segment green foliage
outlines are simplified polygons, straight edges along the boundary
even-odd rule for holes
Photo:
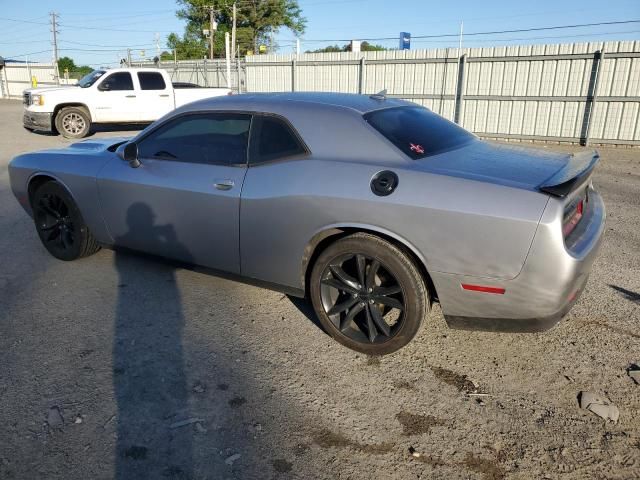
[[[305,53],[328,53],[343,52],[347,52],[351,51],[351,45],[350,43],[341,47],[337,45],[333,45],[329,46],[319,49],[308,51]],[[361,44],[361,51],[384,51],[388,49],[380,45],[371,44],[364,40]]]
[[[237,43],[241,55],[245,55],[247,51],[257,52],[259,45],[267,45],[271,49],[275,47],[270,41],[272,34],[284,26],[298,36],[305,32],[306,21],[297,0],[243,0],[237,2]],[[210,28],[208,5],[214,6],[214,18],[218,25],[214,38],[214,56],[224,56],[224,34],[232,31],[232,12],[233,0],[176,0],[182,8],[176,12],[178,17],[187,21],[187,26],[182,37],[172,33],[168,38],[167,45],[172,49],[176,49],[178,59],[196,59],[208,56],[208,40],[201,31]]]
[[[67,68],[69,72],[74,72],[77,68],[73,60],[69,57],[65,56],[58,59],[58,67],[60,72],[63,73]]]
[[[58,59],[58,68],[61,76],[65,76],[65,72],[68,68],[69,78],[80,78],[93,70],[90,66],[77,66],[72,58],[66,56]]]
[[[387,48],[380,45],[375,44],[371,44],[364,40],[361,44],[361,51],[384,51],[388,50]]]

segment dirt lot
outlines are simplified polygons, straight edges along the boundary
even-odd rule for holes
[[[630,363],[640,361],[640,149],[605,149],[594,181],[606,200],[609,215],[606,238],[586,291],[567,319],[545,334],[495,334],[448,330],[436,305],[416,340],[399,353],[379,359],[356,354],[331,341],[306,315],[309,308],[278,293],[172,267],[146,258],[104,250],[82,261],[65,263],[52,259],[41,246],[31,222],[10,193],[7,170],[9,159],[21,152],[66,145],[61,137],[32,134],[21,127],[21,104],[3,100],[0,113],[0,479],[99,479],[106,478],[203,479],[303,478],[326,479],[600,479],[640,479],[640,389],[624,371]],[[621,410],[617,425],[578,408],[577,393],[584,389],[607,395]],[[485,396],[469,396],[474,381]],[[98,136],[122,135],[112,130]]]

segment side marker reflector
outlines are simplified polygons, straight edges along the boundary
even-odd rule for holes
[[[487,286],[467,284],[461,284],[462,288],[465,290],[480,292],[484,293],[497,294],[505,294],[505,288]]]

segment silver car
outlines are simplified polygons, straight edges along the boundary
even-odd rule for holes
[[[599,156],[594,152],[571,155],[488,143],[419,105],[382,96],[321,93],[247,94],[204,100],[177,109],[131,139],[97,139],[74,144],[68,148],[24,154],[13,159],[9,168],[13,193],[32,218],[44,246],[57,259],[72,260],[95,253],[101,246],[132,249],[198,266],[205,271],[222,272],[294,295],[310,298],[321,324],[332,337],[349,348],[369,354],[388,354],[406,345],[417,333],[432,302],[438,301],[451,327],[507,331],[538,331],[552,327],[570,310],[585,285],[603,233],[606,209],[590,178]]]

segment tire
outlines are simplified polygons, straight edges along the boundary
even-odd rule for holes
[[[80,107],[65,107],[60,110],[55,117],[55,125],[56,129],[64,138],[77,139],[86,137],[90,133],[91,125],[91,119],[87,109]]]
[[[385,355],[396,351],[409,343],[418,333],[429,306],[429,295],[421,274],[411,259],[400,249],[384,239],[365,233],[357,233],[338,240],[327,247],[319,256],[312,269],[309,291],[315,312],[326,332],[341,344],[353,350],[370,355]]]
[[[91,255],[100,250],[100,246],[87,227],[72,197],[62,185],[54,181],[48,181],[37,188],[31,199],[34,220],[37,232],[44,246],[51,255],[61,260],[68,261],[74,260]]]

